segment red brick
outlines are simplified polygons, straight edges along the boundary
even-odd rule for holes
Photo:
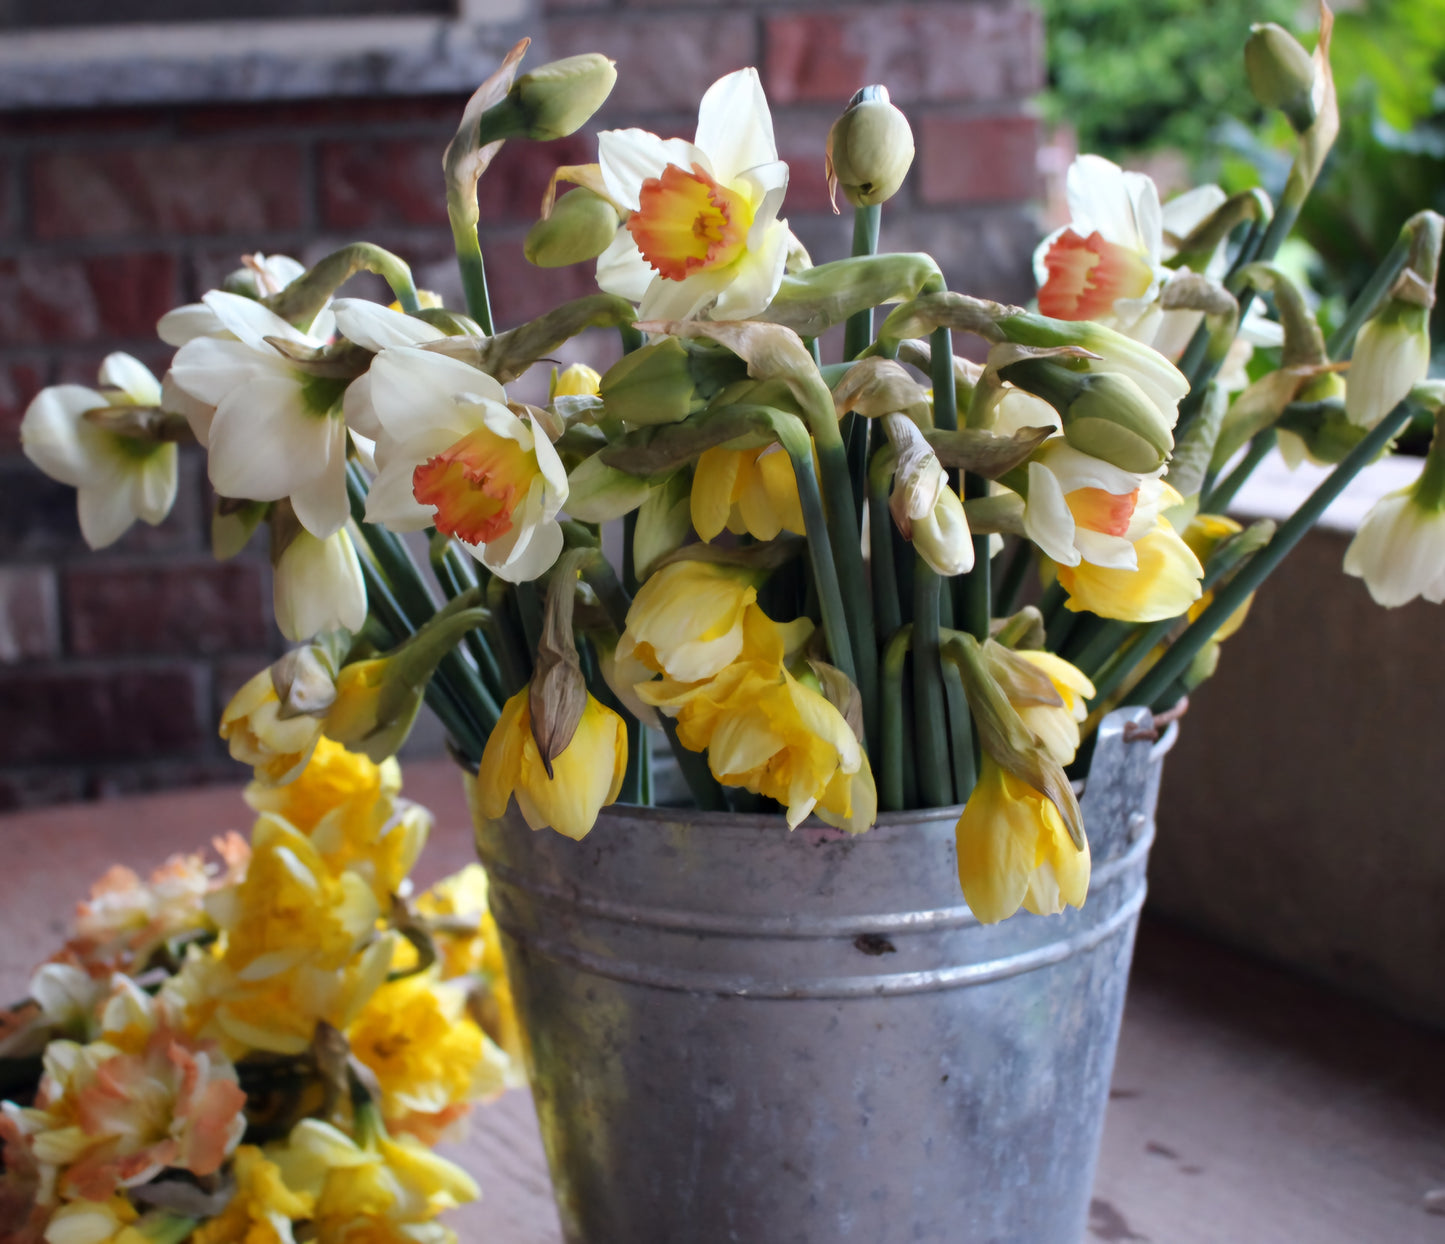
[[[498,330],[509,328],[542,315],[561,303],[599,292],[595,279],[595,264],[590,262],[542,271],[526,261],[521,248],[522,232],[513,233],[488,239],[485,253],[491,298]],[[443,294],[449,306],[462,306],[459,289],[454,297],[447,283],[456,282],[454,261],[443,261],[434,268],[418,268],[418,283]]]
[[[594,134],[581,133],[547,143],[516,142],[505,145],[480,181],[478,199],[483,231],[490,221],[509,221],[530,224],[538,218],[544,193],[555,169],[561,166],[597,162],[597,140]],[[561,187],[562,192],[571,187],[570,183]]]
[[[36,237],[46,239],[234,233],[249,234],[299,228],[303,222],[302,150],[298,144],[281,141],[265,143],[189,143],[102,150],[62,150],[35,156],[32,167],[32,212]]]
[[[450,136],[425,135],[414,137],[378,140],[374,139],[325,143],[319,156],[322,227],[349,230],[361,230],[392,226],[446,226],[448,218],[441,155]]]
[[[37,357],[27,360],[18,360],[0,364],[0,454],[12,452],[19,447],[19,427],[25,411],[31,400],[45,384],[49,368],[43,359]]]
[[[47,566],[12,565],[0,567],[0,664],[11,664],[25,660],[50,658],[58,654],[59,634],[55,576],[53,569]]]
[[[252,770],[222,755],[214,759],[148,764],[129,763],[122,766],[98,768],[84,773],[82,794],[85,799],[102,800],[168,789],[223,785],[232,786],[249,779]],[[250,818],[242,805],[229,809],[234,825],[217,828],[243,828]],[[198,834],[196,846],[200,847],[211,830],[203,829]]]
[[[17,189],[18,183],[15,158],[0,158],[0,237],[11,235],[19,230],[17,207]]]
[[[97,109],[69,109],[50,111],[19,111],[0,115],[0,136],[34,140],[38,139],[83,140],[93,144],[96,139],[123,135],[127,137],[163,137],[169,132],[173,115],[169,108],[120,108],[107,106]]]
[[[269,617],[261,564],[249,558],[224,563],[179,561],[162,565],[84,564],[68,569],[63,578],[69,652],[76,656],[153,655],[206,655],[264,646],[269,634]]]
[[[170,664],[150,668],[113,671],[56,668],[19,670],[0,673],[0,737],[5,739],[5,759],[14,765],[52,761],[153,759],[195,754],[209,743],[211,730],[205,721],[207,678],[204,669],[190,665]]]
[[[672,110],[694,113],[699,99],[711,83],[728,72],[757,62],[756,18],[747,12],[583,17],[553,23],[547,32],[548,56],[559,57],[593,51],[612,57],[617,63],[618,81],[604,109],[607,116],[629,125],[637,123],[634,114]]]
[[[925,117],[919,127],[917,183],[921,200],[927,204],[999,203],[1037,198],[1042,188],[1037,165],[1039,127],[1035,118],[1023,115],[959,118],[939,116]]]
[[[782,213],[786,218],[802,212],[832,213],[825,175],[826,139],[834,117],[830,114],[814,111],[802,113],[790,109],[774,113],[774,128],[780,158],[789,164],[789,183]],[[850,209],[840,194],[838,201],[841,211],[846,214]]]
[[[187,137],[205,135],[278,132],[289,135],[297,130],[332,130],[353,132],[361,127],[436,123],[451,133],[458,124],[467,98],[466,94],[446,94],[437,96],[353,98],[212,106],[185,110],[179,118],[180,133]]]
[[[75,490],[46,477],[27,460],[18,456],[0,462],[0,548],[8,556],[41,556],[88,551],[78,529]],[[114,553],[192,551],[204,548],[209,535],[202,517],[202,475],[204,463],[200,453],[181,453],[177,499],[170,515],[156,528],[139,522],[113,547]]]
[[[0,259],[0,340],[9,345],[47,344],[111,338],[154,340],[156,320],[179,302],[176,258],[167,254],[139,253],[81,258],[65,258],[38,253],[14,259]]]
[[[1042,29],[1035,9],[1017,0],[994,2],[912,5],[883,8],[853,8],[771,15],[765,18],[765,84],[772,103],[813,102],[843,106],[857,88],[876,82],[887,86],[895,102],[992,100],[1032,94],[1043,85]]]

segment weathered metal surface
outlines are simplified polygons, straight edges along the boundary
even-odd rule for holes
[[[953,836],[957,808],[893,815],[859,838],[809,824],[790,834],[774,819],[662,809],[611,808],[582,843],[528,830],[516,816],[478,823],[478,850],[492,877],[493,905],[530,1038],[530,1072],[565,1233],[570,1244],[903,1244],[1077,1244],[1082,1239],[1150,843],[1164,745],[1124,741],[1124,724],[1148,715],[1131,709],[1104,722],[1082,805],[1095,859],[1089,900],[1082,911],[979,926],[959,897]]]

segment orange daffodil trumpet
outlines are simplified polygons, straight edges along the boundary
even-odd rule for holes
[[[380,430],[375,453],[379,472],[367,500],[367,519],[399,532],[434,528],[452,537],[495,574],[511,583],[535,579],[552,566],[564,545],[557,517],[568,495],[567,473],[546,433],[528,414],[517,415],[508,407],[504,390],[492,377],[460,361],[412,347],[384,349],[372,363],[370,398]]]
[[[746,319],[767,307],[782,280],[790,235],[786,223],[777,219],[788,181],[788,166],[778,158],[770,113],[756,69],[748,68],[728,75],[712,85],[701,100],[695,140],[663,139],[640,129],[604,131],[599,137],[599,169],[608,197],[629,215],[598,262],[597,279],[601,288],[640,303],[639,316],[643,320]]]

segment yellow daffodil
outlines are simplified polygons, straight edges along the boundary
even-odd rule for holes
[[[299,777],[283,787],[254,782],[246,789],[246,801],[258,812],[273,812],[307,835],[335,878],[350,870],[365,879],[381,904],[400,889],[428,838],[433,818],[423,807],[395,797],[401,788],[401,769],[393,757],[379,764],[324,737]]]
[[[454,1239],[451,1234],[423,1234],[414,1228],[431,1222],[439,1213],[478,1198],[479,1189],[462,1169],[442,1158],[411,1137],[388,1138],[363,1117],[369,1112],[362,1110],[358,1130],[368,1138],[361,1145],[336,1128],[317,1119],[305,1119],[295,1127],[284,1145],[271,1146],[266,1155],[279,1166],[287,1186],[314,1200],[312,1226],[317,1244],[406,1244],[423,1239],[428,1244]]]
[[[1181,537],[1202,564],[1206,566],[1217,545],[1243,530],[1240,524],[1223,515],[1199,514],[1192,517]],[[1213,642],[1221,642],[1237,632],[1247,617],[1253,598],[1252,593],[1214,633]],[[1191,622],[1213,602],[1214,593],[1208,590],[1189,608],[1188,615]]]
[[[317,717],[305,714],[283,719],[278,716],[281,705],[269,668],[255,675],[235,694],[222,713],[219,734],[227,741],[232,758],[254,767],[257,779],[272,784],[286,783],[302,771],[321,737],[322,723]]]
[[[549,384],[549,400],[562,396],[596,396],[600,393],[601,375],[596,370],[584,363],[575,363],[560,371],[554,369]]]
[[[1080,740],[1079,724],[1087,718],[1087,702],[1096,694],[1092,682],[1075,666],[1052,653],[1039,650],[1020,650],[1013,654],[1042,671],[1049,679],[1061,702],[1058,706],[1024,703],[1015,705],[1024,722],[1054,759],[1062,766],[1073,762]]]
[[[639,685],[640,697],[676,717],[678,738],[689,750],[708,753],[710,768],[719,781],[776,799],[786,807],[789,827],[796,827],[816,808],[821,816],[854,832],[869,828],[876,816],[876,796],[862,748],[841,712],[818,692],[799,681],[784,666],[785,655],[807,628],[776,624],[754,605],[745,612],[747,644],[740,644],[740,656],[711,677],[693,683],[671,678]]]
[[[298,1054],[310,1044],[319,1019],[344,1029],[383,981],[390,966],[396,935],[374,936],[379,904],[366,880],[351,870],[334,877],[320,853],[306,836],[272,814],[262,814],[253,832],[253,854],[245,880],[235,887],[211,894],[206,905],[223,936],[212,950],[192,949],[180,973],[163,988],[184,1010],[197,1032],[223,1040],[234,1053],[255,1049],[287,1054]]]
[[[589,694],[570,744],[552,761],[553,775],[549,778],[532,732],[528,688],[524,688],[508,700],[485,746],[476,782],[476,793],[484,816],[494,819],[503,816],[513,793],[526,823],[535,830],[548,826],[571,838],[580,839],[590,831],[601,808],[617,800],[627,762],[626,726],[620,717]]]
[[[1073,567],[1058,565],[1058,579],[1069,595],[1065,607],[1075,612],[1087,610],[1107,618],[1139,622],[1162,620],[1180,615],[1200,598],[1203,570],[1197,558],[1164,517],[1160,516],[1152,530],[1133,543],[1138,567],[1134,570],[1099,566],[1083,561]]]
[[[378,353],[369,370],[370,401],[380,426],[375,459],[380,470],[367,498],[367,520],[403,532],[433,527],[455,538],[495,574],[511,582],[531,581],[550,568],[562,550],[562,534],[557,519],[569,493],[566,472],[543,427],[509,409],[504,391],[492,377],[463,362],[415,347],[397,346]]]
[[[507,1058],[466,1013],[466,991],[459,985],[446,984],[427,971],[382,985],[345,1034],[356,1057],[374,1073],[381,1090],[380,1106],[389,1130],[415,1133],[430,1143],[477,1100],[502,1091],[508,1084]]]
[[[1034,914],[1058,914],[1066,904],[1081,907],[1087,895],[1091,861],[1088,849],[1076,850],[1052,801],[983,756],[980,776],[955,829],[960,883],[968,905],[982,923],[995,923],[1015,913],[1021,904]]]
[[[295,1244],[291,1221],[309,1219],[314,1211],[314,1198],[289,1189],[282,1178],[280,1169],[254,1145],[241,1145],[236,1152],[232,1170],[237,1190],[220,1214],[198,1226],[190,1244]]]
[[[625,669],[631,663],[682,681],[693,682],[713,676],[742,653],[745,615],[758,595],[750,574],[736,568],[714,563],[689,560],[669,564],[652,575],[637,593],[628,612],[627,625],[617,648],[617,664]]]
[[[99,376],[102,391],[71,384],[45,388],[30,402],[20,425],[20,443],[27,457],[49,476],[76,489],[81,534],[92,549],[112,544],[138,519],[155,526],[167,516],[177,495],[178,452],[176,443],[125,435],[87,416],[114,408],[159,406],[161,386],[139,361],[119,352],[104,359]]]
[[[795,474],[789,455],[776,443],[760,449],[740,450],[717,447],[702,452],[696,464],[690,498],[692,524],[701,538],[709,543],[725,529],[737,534],[748,534],[759,540],[772,540],[785,530],[802,536],[805,529]]]
[[[782,280],[790,236],[786,223],[777,219],[788,180],[788,166],[778,159],[771,118],[756,69],[747,68],[725,76],[710,87],[701,101],[695,140],[663,139],[640,129],[604,131],[599,137],[599,170],[609,198],[629,215],[598,262],[597,281],[604,290],[640,303],[640,319],[676,320],[705,316],[715,319],[745,319],[767,307]]]

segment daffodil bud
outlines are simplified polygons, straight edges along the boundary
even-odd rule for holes
[[[729,383],[745,377],[746,365],[729,351],[713,347],[684,344],[679,338],[667,337],[630,352],[604,374],[600,383],[600,393],[608,414],[631,426],[647,426],[679,422],[700,410]]]
[[[396,752],[406,740],[419,709],[427,684],[437,666],[465,633],[485,621],[485,610],[474,607],[479,594],[475,589],[454,599],[416,633],[386,655],[345,665],[336,677],[336,697],[323,721],[325,736],[379,763]]]
[[[227,741],[231,757],[253,767],[256,779],[271,784],[280,784],[295,778],[305,766],[322,734],[322,721],[313,714],[287,711],[273,678],[273,670],[268,668],[253,676],[232,698],[222,713],[218,734]]]
[[[1165,464],[1173,447],[1172,424],[1132,378],[1119,372],[1078,372],[1046,359],[1031,359],[1003,368],[1005,378],[1047,401],[1060,414],[1066,439],[1073,448],[1135,474],[1150,474]]]
[[[1302,133],[1312,125],[1317,115],[1317,106],[1314,97],[1316,74],[1312,57],[1293,36],[1275,23],[1254,24],[1244,49],[1245,68],[1252,94],[1263,107],[1282,110],[1296,131]]]
[[[593,368],[584,363],[575,363],[560,371],[554,369],[549,384],[549,401],[561,396],[596,396],[599,392],[601,377]]]
[[[589,120],[609,95],[617,76],[614,61],[597,53],[586,53],[550,62],[517,78],[508,92],[508,101],[518,108],[523,119],[523,131],[530,139],[546,141],[571,135]]]
[[[1357,337],[1346,382],[1345,409],[1350,421],[1361,427],[1372,427],[1394,408],[1427,373],[1430,361],[1430,344],[1427,307],[1398,299],[1390,299],[1379,312],[1362,327]]]
[[[882,420],[897,458],[890,510],[900,531],[932,569],[943,575],[956,575],[970,570],[975,562],[972,539],[963,504],[947,482],[947,476],[920,429],[904,415],[889,414]]]
[[[554,268],[594,259],[602,253],[615,237],[619,222],[617,211],[606,199],[586,188],[576,188],[560,196],[549,216],[538,220],[530,229],[523,243],[524,256],[537,267]]]
[[[842,115],[834,123],[827,138],[826,167],[830,188],[841,188],[847,201],[856,207],[883,203],[897,192],[910,168],[915,152],[913,134],[905,115],[891,103],[885,86],[869,86],[857,92]]]

